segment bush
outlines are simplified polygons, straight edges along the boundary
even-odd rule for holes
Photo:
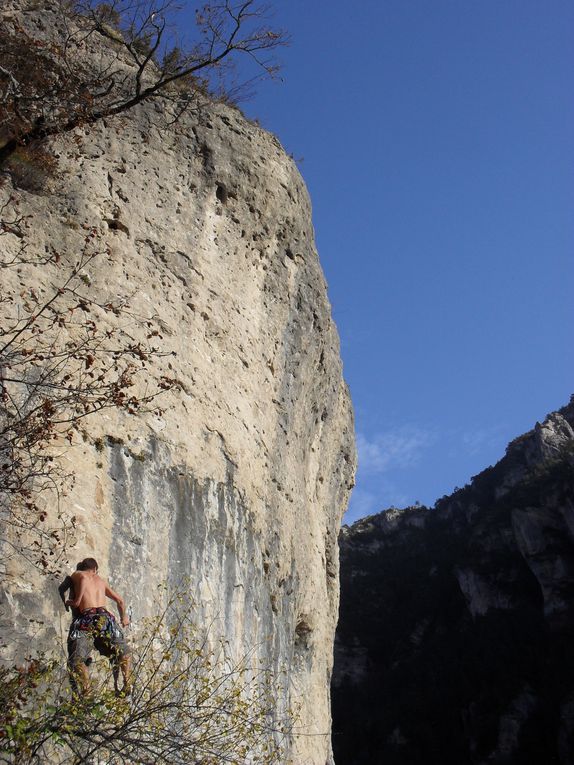
[[[256,665],[250,657],[233,660],[226,642],[201,633],[193,623],[187,596],[180,594],[171,598],[161,615],[142,623],[140,632],[144,640],[134,653],[133,690],[130,697],[118,697],[109,689],[110,673],[105,662],[99,660],[91,671],[97,680],[89,697],[76,696],[70,692],[65,671],[57,659],[45,657],[30,658],[24,666],[0,668],[0,693],[4,702],[0,713],[0,760],[5,763],[71,765],[83,762],[105,762],[110,765],[156,763],[217,765],[256,762],[261,765],[285,762],[285,741],[292,728],[291,719],[275,720],[274,677],[271,672]]]
[[[56,174],[58,164],[57,159],[48,147],[39,142],[33,142],[28,145],[19,146],[11,156],[6,164],[6,169],[10,175],[14,187],[20,189],[32,192],[40,192],[45,191],[49,182]]]

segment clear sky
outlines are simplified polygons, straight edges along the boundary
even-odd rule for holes
[[[292,44],[281,52],[283,82],[263,85],[243,110],[273,132],[296,158],[312,197],[317,244],[340,337],[344,369],[354,403],[359,453],[357,484],[346,519],[417,501],[430,505],[503,456],[506,443],[567,402],[574,389],[572,333],[574,272],[574,3],[568,0],[277,0],[274,23],[290,32]]]

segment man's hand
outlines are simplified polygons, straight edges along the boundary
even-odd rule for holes
[[[130,623],[129,617],[127,615],[123,615],[121,619],[121,623],[122,627],[127,627]]]
[[[67,599],[65,602],[66,609],[67,611],[69,607],[76,608],[78,607],[77,600],[73,599]]]

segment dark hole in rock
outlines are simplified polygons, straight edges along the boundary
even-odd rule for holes
[[[228,196],[228,192],[224,185],[218,184],[216,188],[216,196],[219,201],[223,204],[227,203]]]
[[[309,623],[303,618],[297,623],[295,631],[295,647],[301,649],[307,649],[309,646],[309,641],[312,629]]]
[[[120,231],[124,233],[129,236],[130,234],[129,228],[125,224],[120,221],[116,219],[107,219],[106,222],[108,226],[111,230]]]

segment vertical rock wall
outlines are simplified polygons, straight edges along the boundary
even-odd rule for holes
[[[338,531],[355,468],[351,405],[342,376],[337,337],[314,244],[309,199],[300,175],[277,141],[229,107],[212,105],[164,130],[162,102],[155,102],[111,123],[105,122],[53,142],[59,157],[58,175],[34,194],[20,189],[21,209],[32,220],[34,249],[54,248],[71,264],[80,250],[85,226],[94,228],[106,253],[91,263],[87,277],[94,300],[127,299],[130,312],[117,318],[123,333],[137,342],[156,332],[153,343],[170,355],[155,360],[149,374],[162,371],[177,379],[180,387],[164,395],[161,415],[124,416],[110,410],[89,419],[61,460],[77,477],[72,491],[61,501],[77,518],[76,540],[69,560],[94,555],[111,584],[132,604],[135,634],[142,617],[154,611],[153,596],[160,582],[173,587],[189,577],[199,623],[209,623],[228,638],[237,656],[254,647],[266,664],[288,674],[278,705],[299,709],[299,736],[294,738],[291,758],[298,765],[323,765],[330,757],[329,685],[338,601]],[[23,641],[43,649],[63,645],[68,619],[57,600],[53,582],[39,577],[24,564],[13,562],[3,594],[2,608],[8,656],[21,655]],[[47,265],[38,288],[57,278]]]

